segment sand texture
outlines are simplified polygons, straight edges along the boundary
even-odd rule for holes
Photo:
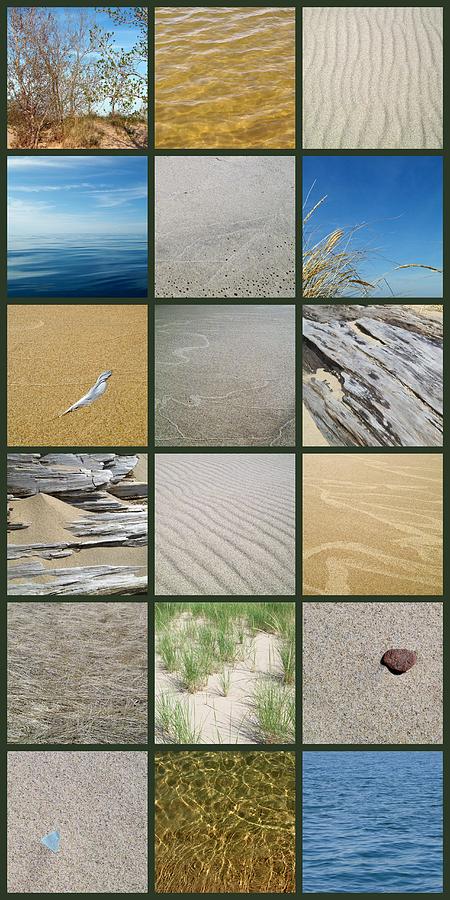
[[[147,311],[144,305],[9,305],[8,310],[8,443],[12,446],[138,446],[147,444]],[[94,384],[98,376],[107,369],[113,370],[106,392],[91,405],[60,417],[66,409],[81,398]]]
[[[147,754],[139,751],[130,752],[94,751],[34,752],[15,751],[8,753],[8,893],[146,893],[147,887]],[[61,835],[60,851],[54,854],[40,843],[42,836],[57,828]]]
[[[290,595],[295,591],[295,462],[293,454],[157,454],[155,467],[155,594],[192,595]]]
[[[8,742],[24,744],[145,744],[147,740],[147,605],[143,603],[68,603],[8,603]]]
[[[318,430],[328,444],[334,446],[441,446],[443,432],[443,343],[442,314],[428,315],[426,305],[423,310],[386,305],[379,306],[337,305],[330,306],[303,306],[303,400]],[[304,445],[317,446],[317,435],[308,430],[304,435]]]
[[[403,602],[326,603],[317,602],[303,603],[303,742],[308,744],[337,743],[361,744],[365,743],[382,744],[442,743],[442,602]],[[411,649],[417,653],[417,663],[408,671],[400,675],[392,674],[380,661],[385,652],[393,648]]]
[[[442,595],[442,492],[442,456],[438,454],[355,454],[308,453],[303,456],[303,593],[307,595]]]
[[[384,149],[389,148],[405,149],[442,148],[443,74],[443,9],[439,7],[312,7],[303,9],[303,148],[309,149],[350,148]]]
[[[147,588],[147,533],[148,529],[146,456],[110,453],[88,454],[66,454],[8,453],[7,477],[8,497],[8,595],[87,594],[106,595],[144,593]]]
[[[295,297],[295,214],[294,159],[290,157],[264,156],[192,157],[179,156],[156,158],[155,239],[155,296],[168,298],[187,297]]]
[[[156,445],[163,446],[293,446],[295,442],[295,311],[293,306],[249,306],[157,305],[155,313],[155,364],[156,398],[155,417]]]

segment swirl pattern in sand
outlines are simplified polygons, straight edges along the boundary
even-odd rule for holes
[[[442,148],[443,68],[442,37],[442,7],[319,7],[303,9],[303,147],[308,149],[359,148],[381,149],[386,148]]]
[[[249,7],[224,8],[216,7],[157,8],[155,32],[155,141],[158,148],[293,148],[295,139],[295,10],[291,8]]]
[[[295,588],[295,457],[291,453],[249,454],[178,454],[157,454],[155,460],[155,592],[159,595],[292,595]]]
[[[156,755],[156,820],[155,825],[156,891],[166,893],[266,892],[277,893],[293,892],[295,888],[295,755],[289,752],[165,752]]]
[[[303,593],[307,595],[440,595],[442,591],[442,456],[438,454],[351,454],[340,455],[311,453],[303,456]]]

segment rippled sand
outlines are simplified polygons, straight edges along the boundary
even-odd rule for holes
[[[147,444],[147,307],[135,304],[87,305],[9,305],[8,310],[8,445],[13,446],[138,446]],[[100,373],[107,369],[113,370],[106,392],[90,406],[79,409],[61,418],[60,414],[79,399],[92,387]]]
[[[290,893],[295,891],[295,754],[290,752],[184,751],[157,753],[155,763],[156,801],[155,839],[156,889],[157,893]]]
[[[355,148],[381,149],[386,148],[441,148],[442,144],[443,86],[442,7],[311,7],[303,10],[303,146],[308,149]]]
[[[293,446],[295,442],[295,311],[293,306],[222,305],[218,306],[158,304],[155,313],[155,415],[156,445],[165,446]]]
[[[295,10],[287,8],[224,8],[216,7],[156,8],[155,45],[155,139],[157,148],[294,148],[295,141]]]
[[[442,456],[438,454],[351,454],[309,453],[303,456],[303,592],[307,595],[442,595],[442,559],[443,549],[442,526]]]
[[[295,459],[292,453],[180,454],[156,454],[155,467],[155,593],[159,595],[292,595],[295,589]]]

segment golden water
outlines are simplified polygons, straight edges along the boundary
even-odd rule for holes
[[[175,8],[156,8],[155,117],[155,138],[157,148],[293,148],[295,121],[295,11],[291,8],[243,8],[197,7]]]
[[[183,751],[159,753],[156,757],[156,891],[169,893],[246,892],[293,892],[295,888],[295,832],[294,817],[295,795],[295,758],[292,752]]]

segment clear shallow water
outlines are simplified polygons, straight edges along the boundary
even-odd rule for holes
[[[182,751],[157,753],[155,765],[156,797],[155,839],[156,887],[157,893],[287,893],[295,891],[295,843],[295,755],[289,752]]]
[[[59,237],[16,240],[8,253],[8,297],[83,297],[134,298],[147,297],[147,243],[145,239],[131,237],[93,235],[88,243],[85,237],[65,239]]]
[[[155,126],[156,146],[163,148],[254,147],[290,148],[294,147],[295,104],[295,12],[292,8],[250,7],[215,7],[170,7],[156,8],[155,103]]]
[[[442,836],[442,754],[438,752],[401,751],[369,752],[307,752],[303,754],[303,892],[443,892]]]

